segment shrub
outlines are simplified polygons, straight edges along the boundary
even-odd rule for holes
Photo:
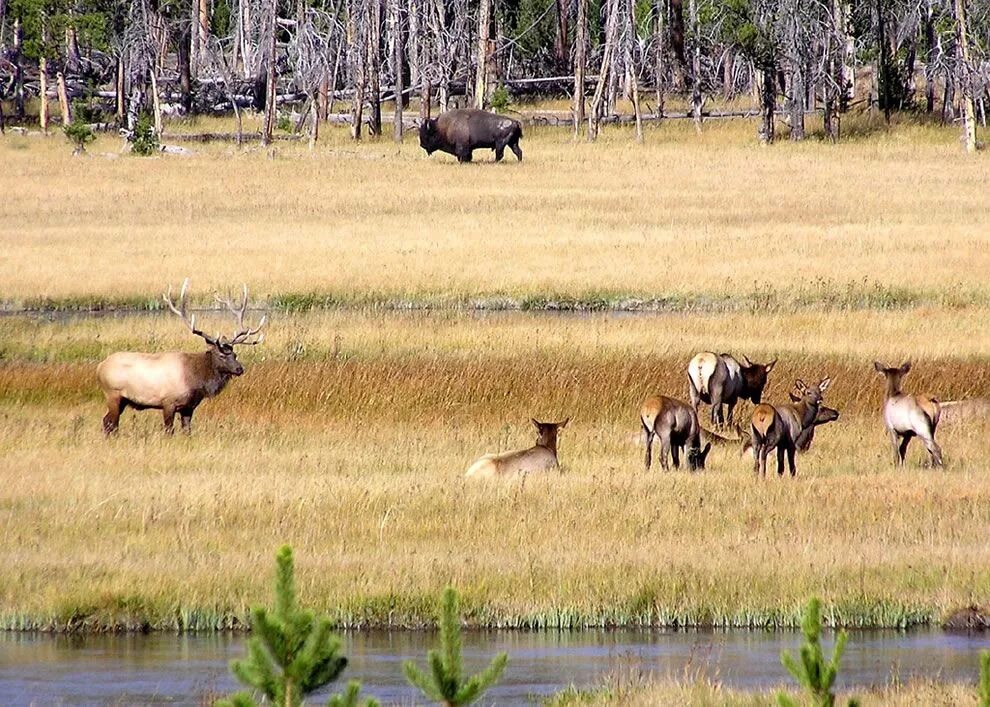
[[[131,152],[141,156],[147,156],[155,153],[159,151],[159,137],[155,131],[154,126],[149,116],[145,114],[139,118],[133,134],[131,138],[132,145]]]
[[[70,124],[63,126],[63,130],[67,138],[74,146],[73,154],[79,154],[85,152],[85,146],[95,140],[95,135],[87,123],[77,114]]]
[[[511,98],[507,90],[504,85],[499,85],[493,92],[491,98],[491,104],[494,111],[500,113],[507,112],[511,105]]]
[[[458,598],[456,591],[449,586],[444,592],[442,611],[440,619],[440,650],[429,650],[430,674],[424,673],[411,661],[405,662],[403,667],[407,681],[422,692],[424,696],[447,707],[457,707],[474,702],[498,680],[508,660],[507,654],[503,652],[494,658],[489,667],[480,673],[467,679],[462,679],[463,669],[460,651],[461,646]]]

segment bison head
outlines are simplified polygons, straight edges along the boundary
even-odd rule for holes
[[[421,124],[419,129],[420,141],[421,147],[430,155],[440,147],[440,135],[437,126],[437,120],[427,118]]]

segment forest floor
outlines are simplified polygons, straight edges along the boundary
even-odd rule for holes
[[[119,138],[103,137],[77,158],[62,137],[0,137],[0,299],[9,312],[0,324],[0,627],[213,629],[240,625],[250,605],[269,598],[271,554],[284,541],[295,547],[302,599],[348,626],[410,626],[432,621],[437,594],[449,582],[462,589],[470,623],[489,626],[684,625],[793,626],[808,595],[822,595],[830,623],[858,626],[937,624],[956,607],[990,604],[990,486],[987,482],[987,419],[948,419],[939,431],[947,467],[932,471],[914,446],[906,469],[895,470],[879,414],[883,386],[871,363],[915,359],[906,387],[948,400],[990,396],[989,162],[962,156],[953,131],[918,125],[869,127],[844,142],[755,146],[748,121],[713,122],[699,138],[688,125],[651,128],[642,146],[625,129],[610,129],[598,144],[572,143],[567,131],[530,130],[523,163],[457,165],[444,155],[427,159],[413,141],[349,143],[335,130],[315,150],[290,142],[268,149],[196,144],[191,155],[143,159],[119,154]],[[782,402],[795,379],[835,378],[825,398],[843,417],[821,431],[795,478],[757,480],[735,446],[716,448],[704,473],[643,471],[637,405],[650,392],[687,397],[684,369],[693,352],[734,351],[759,362],[779,357],[766,397]],[[158,308],[161,291],[187,277],[199,302],[244,281],[271,317],[265,344],[242,351],[246,373],[196,413],[193,437],[162,438],[158,413],[126,411],[118,439],[103,440],[95,365],[111,351],[200,348],[172,315],[69,316],[54,310],[108,307]],[[560,444],[562,472],[499,483],[471,483],[462,473],[479,454],[532,444],[530,419],[568,418]],[[480,312],[477,308],[622,308],[653,307],[663,314]],[[223,327],[219,314],[203,313],[202,323]]]

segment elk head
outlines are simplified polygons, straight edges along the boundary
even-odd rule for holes
[[[877,372],[884,376],[887,382],[889,394],[896,395],[900,393],[903,377],[911,370],[912,364],[910,360],[905,362],[900,367],[886,367],[878,361],[874,361],[874,367]]]
[[[692,470],[704,469],[707,456],[712,447],[711,442],[707,442],[704,447],[689,447],[687,451],[687,457],[689,469]]]
[[[163,299],[169,309],[181,319],[193,334],[200,337],[208,344],[214,369],[220,373],[232,376],[241,376],[244,371],[242,364],[237,360],[234,347],[240,345],[258,345],[264,340],[264,335],[260,333],[267,320],[267,315],[263,315],[257,327],[251,328],[243,323],[248,301],[247,285],[243,285],[243,294],[240,303],[236,306],[229,300],[216,296],[215,300],[226,307],[235,318],[237,327],[233,335],[228,338],[217,332],[216,336],[211,336],[196,327],[195,315],[189,316],[187,312],[187,293],[189,281],[186,277],[180,290],[178,306],[171,299],[171,285],[163,295]]]
[[[809,386],[800,379],[796,380],[794,386],[797,396],[791,396],[795,397],[816,409],[822,404],[823,394],[828,388],[831,382],[830,376],[826,376],[816,386]]]
[[[538,433],[537,445],[545,447],[556,453],[556,447],[558,431],[566,426],[570,419],[569,417],[560,422],[541,422],[531,417],[531,421],[536,428]]]
[[[777,362],[777,358],[766,364],[752,363],[745,355],[741,357],[741,366],[740,370],[745,384],[746,393],[741,396],[747,398],[755,404],[759,404],[766,385],[768,375],[773,369]]]

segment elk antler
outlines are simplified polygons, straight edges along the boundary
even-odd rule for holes
[[[244,315],[246,311],[248,302],[248,290],[245,283],[241,302],[237,307],[230,300],[215,296],[217,302],[226,306],[229,311],[234,315],[237,321],[237,330],[233,336],[228,342],[230,346],[239,345],[256,345],[262,343],[265,334],[258,334],[267,322],[267,315],[263,315],[257,326],[252,329],[244,324]],[[257,335],[255,340],[250,339]]]
[[[171,298],[171,285],[168,286],[167,292],[162,295],[164,301],[170,310],[175,314],[180,317],[193,334],[202,337],[209,345],[216,345],[220,336],[212,337],[195,327],[195,315],[188,316],[186,312],[186,295],[190,279],[186,278],[182,285],[179,296],[179,305],[177,308]]]

